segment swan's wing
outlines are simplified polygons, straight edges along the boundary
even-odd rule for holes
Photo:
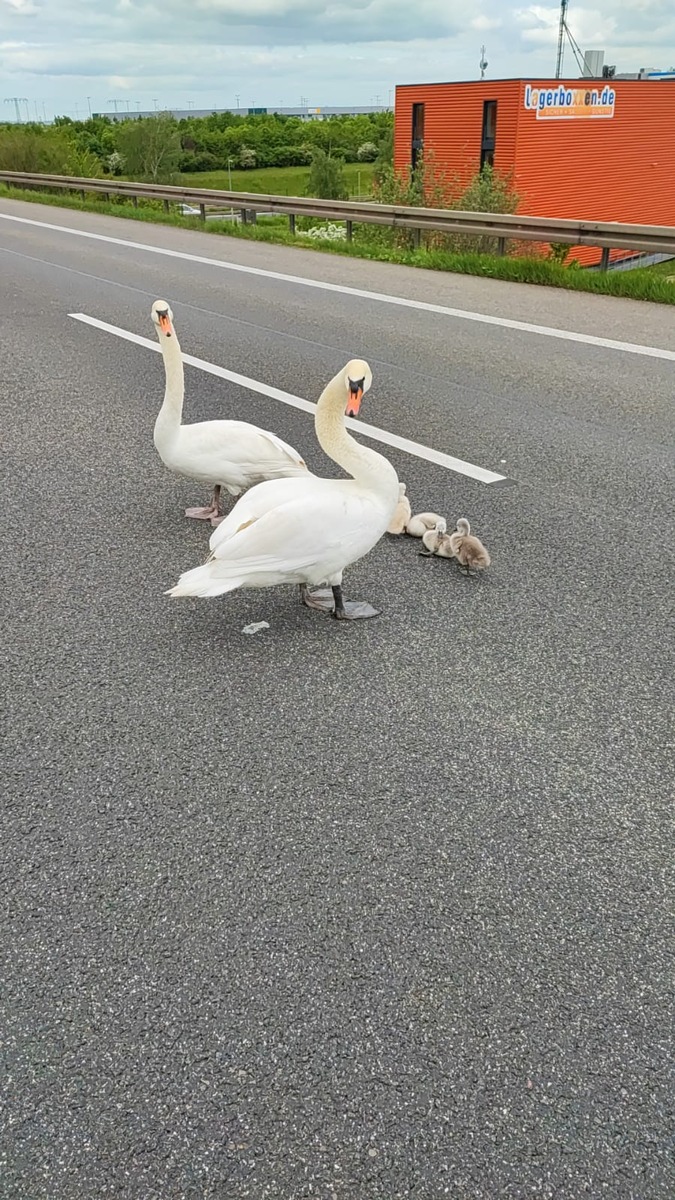
[[[210,551],[214,553],[237,532],[242,526],[260,518],[266,513],[296,498],[303,499],[308,503],[310,494],[314,490],[314,485],[321,485],[324,481],[309,474],[299,477],[265,481],[256,485],[240,498],[230,512],[214,530],[209,541]]]
[[[322,568],[325,564],[327,574],[333,574],[366,553],[382,533],[382,513],[372,498],[345,487],[351,481],[323,481],[334,486],[315,493],[311,498],[294,498],[244,525],[222,545],[211,561],[211,568],[214,578],[227,577],[234,569],[241,577],[276,574],[281,580],[314,567]]]
[[[295,463],[300,467],[306,467],[305,461],[295,449],[272,432],[260,429],[257,432],[269,440],[271,444],[284,453]]]
[[[180,438],[186,452],[200,455],[217,464],[222,461],[234,464],[248,474],[260,473],[260,467],[273,468],[276,464],[281,471],[291,465],[301,470],[307,469],[304,461],[297,451],[274,434],[246,422],[231,420],[214,420],[180,426]]]

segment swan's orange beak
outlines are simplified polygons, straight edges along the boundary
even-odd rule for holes
[[[171,323],[167,313],[158,313],[158,322],[161,331],[169,336],[171,335],[172,331]]]
[[[350,383],[350,392],[346,410],[347,417],[354,417],[358,416],[363,396],[363,388],[359,385]]]

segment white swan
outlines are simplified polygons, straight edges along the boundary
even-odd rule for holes
[[[306,476],[308,471],[303,459],[292,447],[273,434],[248,423],[234,420],[212,420],[186,425],[181,424],[184,395],[184,369],[180,347],[173,325],[173,315],[167,301],[158,300],[153,303],[151,311],[164,361],[166,384],[164,400],[154,427],[154,444],[164,464],[175,473],[197,480],[214,488],[211,506],[186,509],[186,516],[218,523],[220,519],[220,495],[222,486],[233,496],[264,480],[293,476]]]
[[[357,416],[363,395],[371,387],[372,375],[367,362],[352,359],[326,387],[318,402],[315,420],[316,435],[323,451],[353,477],[346,480],[323,479],[315,476],[266,482],[251,489],[237,504],[210,537],[211,555],[204,565],[184,573],[167,595],[211,597],[243,587],[270,587],[285,583],[300,584],[302,600],[308,607],[322,609],[341,619],[367,618],[379,614],[370,604],[344,600],[341,587],[343,570],[367,554],[385,533],[399,499],[399,482],[393,466],[379,453],[356,442],[346,430],[344,415]],[[328,584],[331,591],[309,591],[311,585]]]

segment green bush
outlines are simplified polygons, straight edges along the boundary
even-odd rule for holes
[[[312,148],[304,144],[299,145],[290,145],[277,147],[274,156],[275,161],[269,165],[281,167],[302,166],[311,164],[312,158]]]
[[[313,153],[308,182],[307,195],[319,198],[327,199],[344,200],[348,199],[348,191],[344,175],[342,159],[331,157],[320,149],[316,149]]]
[[[62,174],[83,177],[98,177],[101,173],[101,165],[94,155],[78,146],[70,131],[63,127],[46,127],[38,125],[27,125],[22,127],[8,126],[0,127],[0,170],[47,174]]]
[[[182,154],[179,160],[179,168],[180,172],[191,173],[195,173],[211,171],[217,169],[219,164],[217,156],[206,151],[189,151]]]
[[[181,144],[175,120],[168,113],[159,113],[153,117],[135,119],[122,124],[118,134],[118,148],[125,160],[127,173],[133,179],[154,183],[171,183],[178,170],[181,157]]]

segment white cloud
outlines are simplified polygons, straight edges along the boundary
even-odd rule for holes
[[[478,32],[487,32],[499,28],[502,24],[502,20],[498,18],[491,18],[482,14],[470,20],[470,27]]]
[[[553,73],[559,8],[556,0],[530,4],[523,0],[481,0],[473,7],[464,0],[273,0],[25,0],[0,0],[0,19],[4,40],[0,45],[0,69],[11,90],[58,112],[81,110],[88,95],[95,109],[105,109],[110,94],[128,94],[133,107],[173,106],[218,107],[233,104],[238,94],[242,104],[298,104],[302,95],[312,104],[388,102],[396,83],[477,77],[481,39],[486,43],[491,78]],[[618,70],[635,70],[644,65],[669,66],[675,62],[675,0],[573,0],[568,21],[581,48],[601,48]],[[574,60],[569,52],[565,62],[570,69]]]
[[[3,3],[16,14],[22,16],[27,16],[34,15],[40,12],[40,8],[31,0],[3,0]]]

